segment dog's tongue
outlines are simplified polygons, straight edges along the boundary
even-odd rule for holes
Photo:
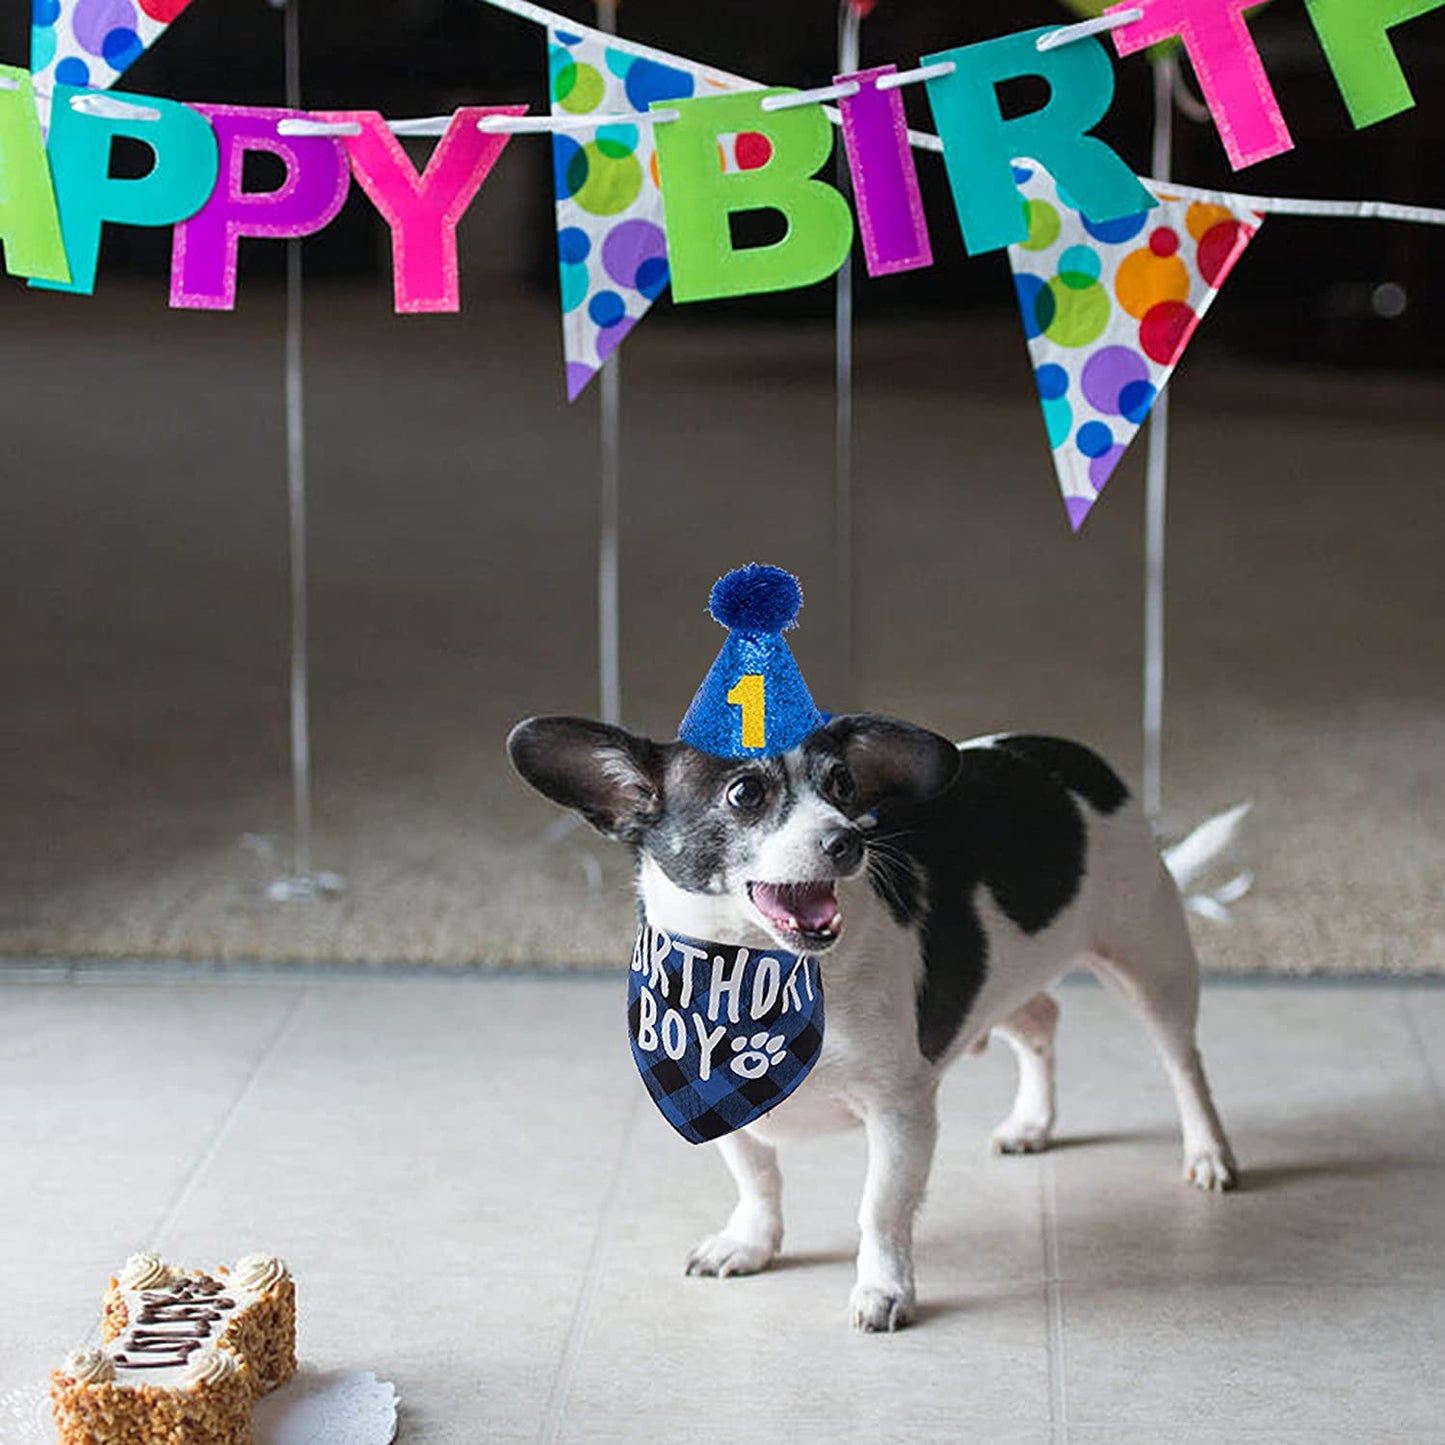
[[[793,884],[754,884],[752,888],[753,900],[762,913],[775,922],[787,926],[794,920],[804,931],[817,932],[829,925],[837,912],[836,896],[831,881]]]

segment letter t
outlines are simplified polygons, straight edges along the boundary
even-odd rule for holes
[[[1233,168],[1238,170],[1293,148],[1293,141],[1242,13],[1259,0],[1123,0],[1104,11],[1108,15],[1135,8],[1144,10],[1141,19],[1111,32],[1121,58],[1175,36],[1183,42]]]

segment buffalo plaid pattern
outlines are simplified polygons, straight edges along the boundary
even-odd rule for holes
[[[629,977],[628,1022],[633,1057],[646,1087],[663,1116],[690,1143],[705,1143],[754,1122],[794,1091],[816,1062],[823,1041],[824,1005],[817,959],[780,950],[752,951],[745,947],[672,935],[644,924],[635,948]]]

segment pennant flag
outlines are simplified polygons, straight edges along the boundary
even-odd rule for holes
[[[1168,186],[1144,182],[1159,203],[1154,209],[1104,223],[1088,221],[1037,162],[1019,161],[1015,167],[1029,229],[1029,238],[1008,250],[1051,448],[1071,524],[1076,532],[1168,380],[1206,310],[1264,218],[1238,198],[1188,199],[1172,193]]]
[[[49,95],[56,84],[95,89],[106,89],[163,34],[173,20],[187,8],[192,0],[32,0],[31,69],[35,78],[42,123],[48,126]]]
[[[549,31],[549,73],[552,116],[570,118],[638,113],[637,120],[555,132],[553,142],[558,248],[568,400],[575,400],[607,358],[667,286],[669,275],[663,206],[652,121],[645,113],[652,103],[745,89],[741,80],[667,64],[610,45],[596,32],[580,35],[552,27]],[[767,162],[766,141],[759,137],[731,137],[719,164],[748,169]]]

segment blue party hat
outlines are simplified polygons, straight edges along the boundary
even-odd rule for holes
[[[729,629],[729,636],[690,705],[678,732],[681,740],[706,753],[726,757],[766,757],[788,752],[824,724],[782,633],[794,625],[804,597],[797,579],[780,568],[752,563],[723,576],[712,588],[708,610],[716,621]]]

